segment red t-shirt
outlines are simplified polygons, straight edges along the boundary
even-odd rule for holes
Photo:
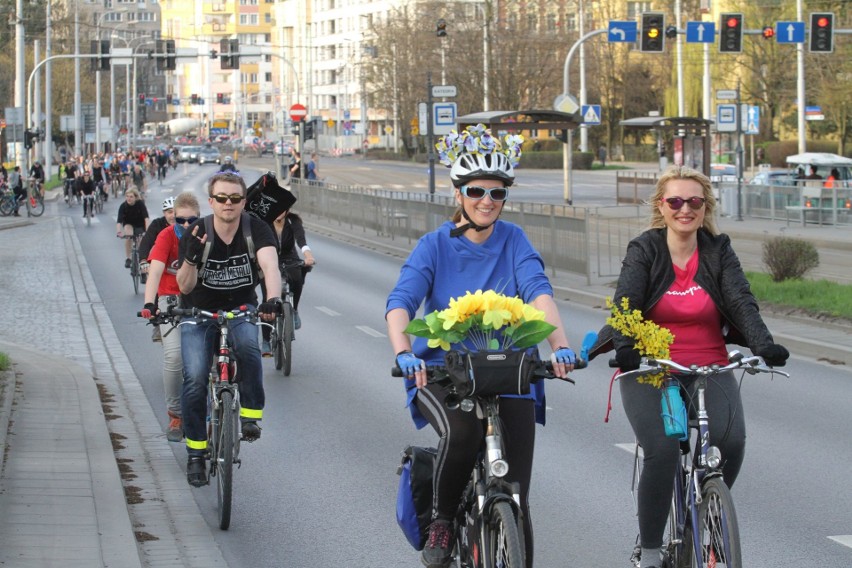
[[[647,317],[659,325],[668,328],[674,336],[674,341],[670,348],[671,359],[679,363],[705,365],[727,362],[727,352],[722,333],[722,317],[709,295],[694,280],[698,267],[699,256],[697,249],[683,270],[674,264],[675,280],[661,299],[648,313]]]
[[[173,226],[168,226],[159,233],[155,242],[148,256],[149,261],[156,260],[165,264],[165,269],[161,278],[158,289],[158,295],[178,295],[180,292],[176,279],[178,255],[178,246],[179,240],[176,235]]]

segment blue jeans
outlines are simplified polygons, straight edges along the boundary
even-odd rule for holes
[[[194,325],[188,324],[181,325],[181,352],[183,364],[183,384],[181,401],[183,424],[188,452],[192,454],[201,454],[207,449],[207,436],[206,419],[208,406],[207,401],[209,375],[214,356],[214,350],[218,351],[219,334],[217,325],[210,321],[201,321]],[[262,366],[256,326],[244,318],[228,322],[229,330],[228,340],[232,357],[236,358],[241,407],[240,415],[244,420],[261,420],[265,400],[262,379]]]

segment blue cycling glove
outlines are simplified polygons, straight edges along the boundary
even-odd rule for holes
[[[425,362],[421,359],[417,357],[411,351],[402,351],[396,355],[396,361],[398,366],[402,371],[403,375],[407,377],[412,377],[416,371],[423,370],[425,369]]]
[[[553,363],[563,363],[567,365],[574,365],[576,362],[576,356],[573,350],[567,347],[559,347],[552,353],[551,359]]]

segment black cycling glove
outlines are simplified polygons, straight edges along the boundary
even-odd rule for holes
[[[146,319],[150,319],[156,315],[157,311],[157,306],[153,303],[145,303],[143,309],[140,313],[142,317]]]
[[[184,261],[194,266],[198,264],[202,257],[205,245],[200,238],[192,234],[186,236],[187,241],[185,249]]]
[[[771,366],[780,367],[785,365],[787,360],[789,357],[789,351],[781,345],[777,344],[771,344],[759,350],[757,354],[764,359],[765,363]]]
[[[641,361],[641,355],[633,346],[621,346],[616,349],[616,356],[615,358],[620,370],[624,372],[630,371],[638,369]]]
[[[276,297],[265,300],[258,308],[258,312],[262,314],[277,314],[281,313],[282,303],[280,298]]]

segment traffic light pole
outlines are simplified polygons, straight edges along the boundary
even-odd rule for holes
[[[735,117],[737,130],[736,131],[737,142],[736,149],[737,171],[737,221],[743,221],[742,210],[742,186],[744,170],[744,150],[742,142],[742,113],[741,90],[740,80],[738,78],[737,85],[736,110]]]
[[[433,108],[434,100],[432,94],[432,77],[431,72],[427,72],[427,134],[428,168],[429,179],[428,184],[430,197],[430,201],[434,201],[435,187],[435,148],[433,122]]]

